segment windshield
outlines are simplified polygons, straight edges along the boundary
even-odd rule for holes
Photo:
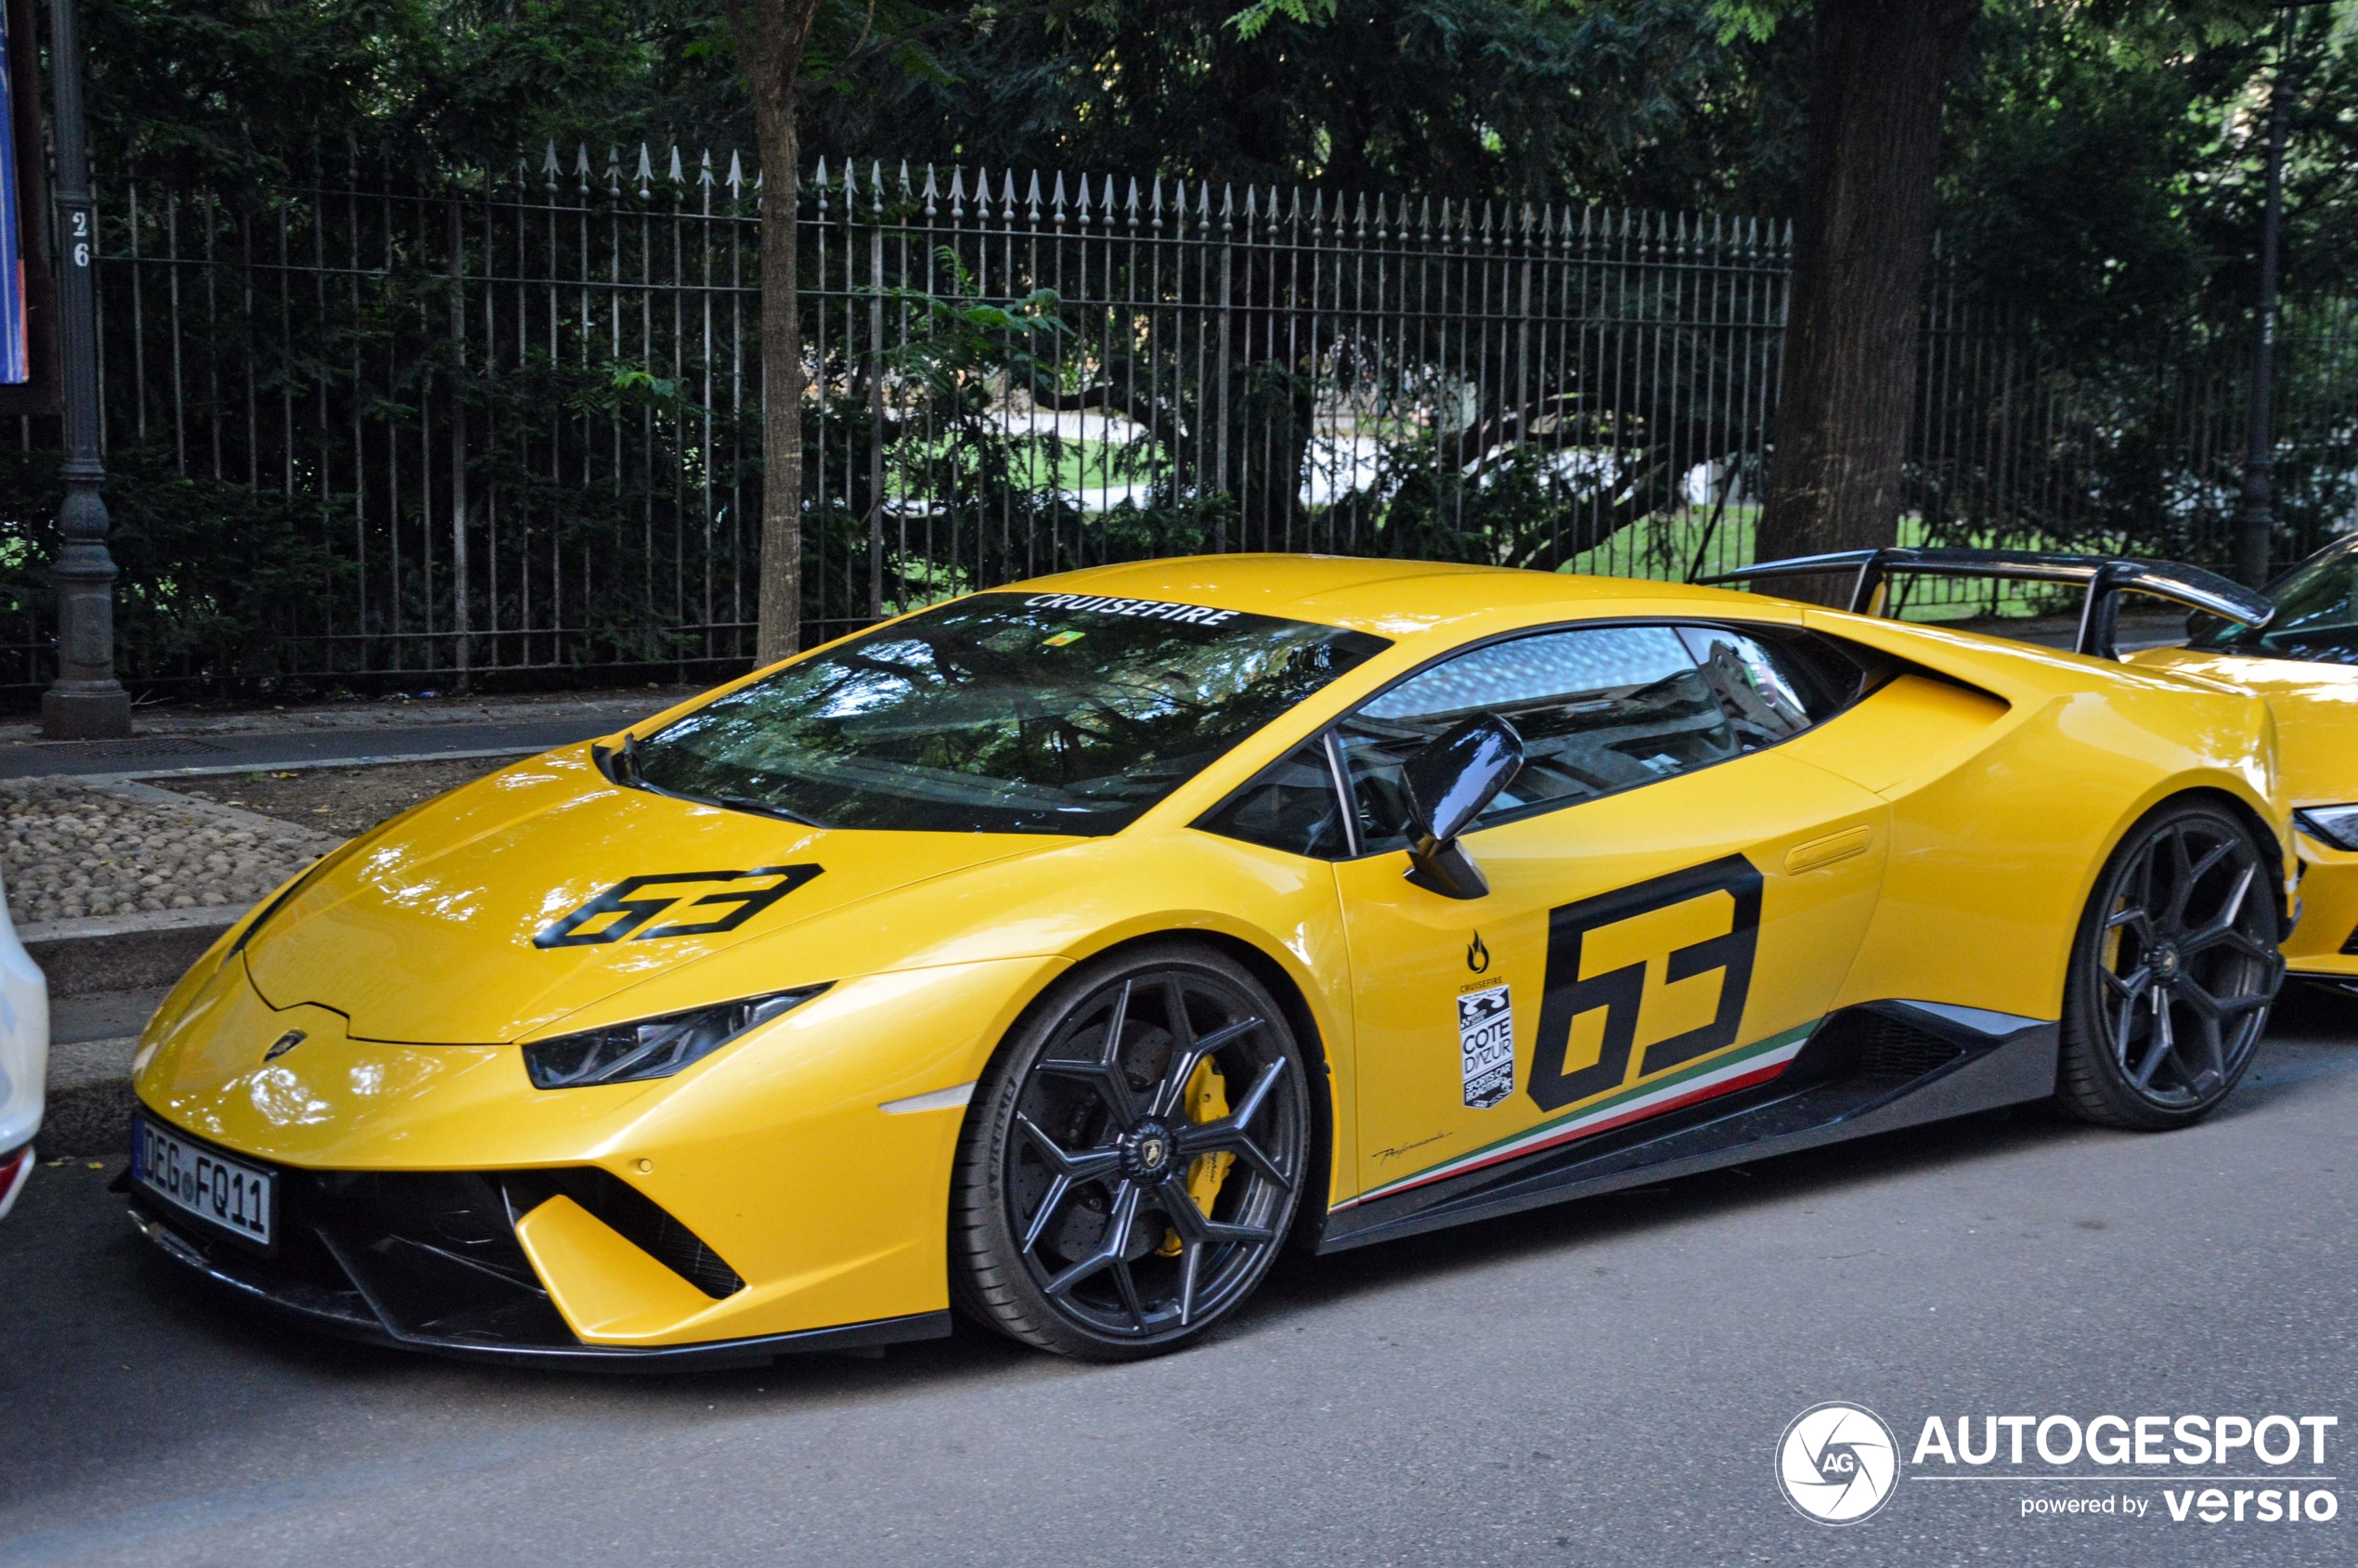
[[[2292,571],[2269,590],[2278,610],[2266,628],[2254,629],[2223,623],[2193,639],[2190,646],[2199,649],[2257,654],[2319,662],[2358,665],[2358,538],[2326,548]]]
[[[1366,634],[1233,611],[1075,594],[989,594],[963,600],[875,631],[715,701],[633,747],[636,780],[671,793],[843,828],[1098,835],[1118,831],[1243,738],[1389,644]]]

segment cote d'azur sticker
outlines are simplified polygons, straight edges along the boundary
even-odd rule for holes
[[[1458,994],[1457,1001],[1462,1063],[1464,1105],[1470,1108],[1487,1108],[1500,1104],[1513,1093],[1515,1070],[1511,1003],[1508,984]]]

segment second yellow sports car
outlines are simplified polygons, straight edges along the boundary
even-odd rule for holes
[[[348,843],[242,921],[181,981],[143,1036],[130,1196],[142,1231],[195,1275],[319,1328],[461,1355],[636,1367],[736,1361],[948,1332],[951,1310],[1050,1351],[1109,1359],[1177,1346],[1236,1311],[1288,1242],[1330,1250],[2012,1102],[2045,1099],[2117,1127],[2174,1128],[2215,1108],[2248,1068],[2279,978],[2291,834],[2261,701],[2176,676],[1709,589],[1388,561],[1237,556],[1110,566],[953,600],[812,651],[609,737],[512,765]]]
[[[2293,975],[2334,989],[2358,993],[2358,535],[2327,545],[2279,578],[2265,593],[2247,590],[2198,567],[2165,561],[1998,551],[1893,548],[1786,559],[1732,571],[1713,581],[1767,581],[1801,577],[1847,578],[1851,607],[1864,614],[1885,613],[1893,604],[1885,586],[1906,576],[1989,577],[2073,585],[2086,590],[2074,650],[2090,656],[2184,674],[2262,696],[2277,717],[2284,791],[2294,807],[2300,874],[2296,922],[2282,949]],[[2116,623],[2125,596],[2165,599],[2191,611],[2186,641],[2122,654],[2114,646]]]
[[[2269,588],[2274,615],[2259,627],[2217,617],[2202,625],[2184,646],[2145,650],[2130,655],[2131,663],[2213,679],[2264,697],[2277,715],[2286,791],[2296,809],[2296,844],[2302,865],[2300,920],[2285,942],[2284,953],[2295,975],[2358,992],[2358,535],[2319,551]]]

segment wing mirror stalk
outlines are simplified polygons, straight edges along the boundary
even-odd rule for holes
[[[1467,719],[1412,756],[1403,767],[1403,779],[1414,837],[1406,881],[1445,897],[1469,901],[1488,895],[1489,885],[1480,869],[1457,840],[1521,770],[1525,758],[1522,737],[1504,719],[1485,713]]]

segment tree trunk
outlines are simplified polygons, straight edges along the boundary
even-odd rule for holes
[[[766,665],[793,656],[800,648],[803,369],[799,328],[797,262],[798,129],[790,93],[782,104],[763,102],[769,95],[756,91],[757,132],[764,176],[761,231],[763,408],[763,508],[759,565],[757,663]]]
[[[1895,543],[1906,437],[1912,411],[1921,298],[1928,254],[1944,92],[1980,8],[1980,0],[1818,0],[1815,14],[1815,75],[1792,297],[1784,340],[1781,390],[1756,553],[1762,559]]]
[[[769,665],[800,652],[803,369],[799,330],[797,203],[799,144],[797,121],[799,71],[821,0],[724,0],[724,7],[755,110],[756,136],[763,176],[760,268],[762,295],[763,492],[756,663]]]

